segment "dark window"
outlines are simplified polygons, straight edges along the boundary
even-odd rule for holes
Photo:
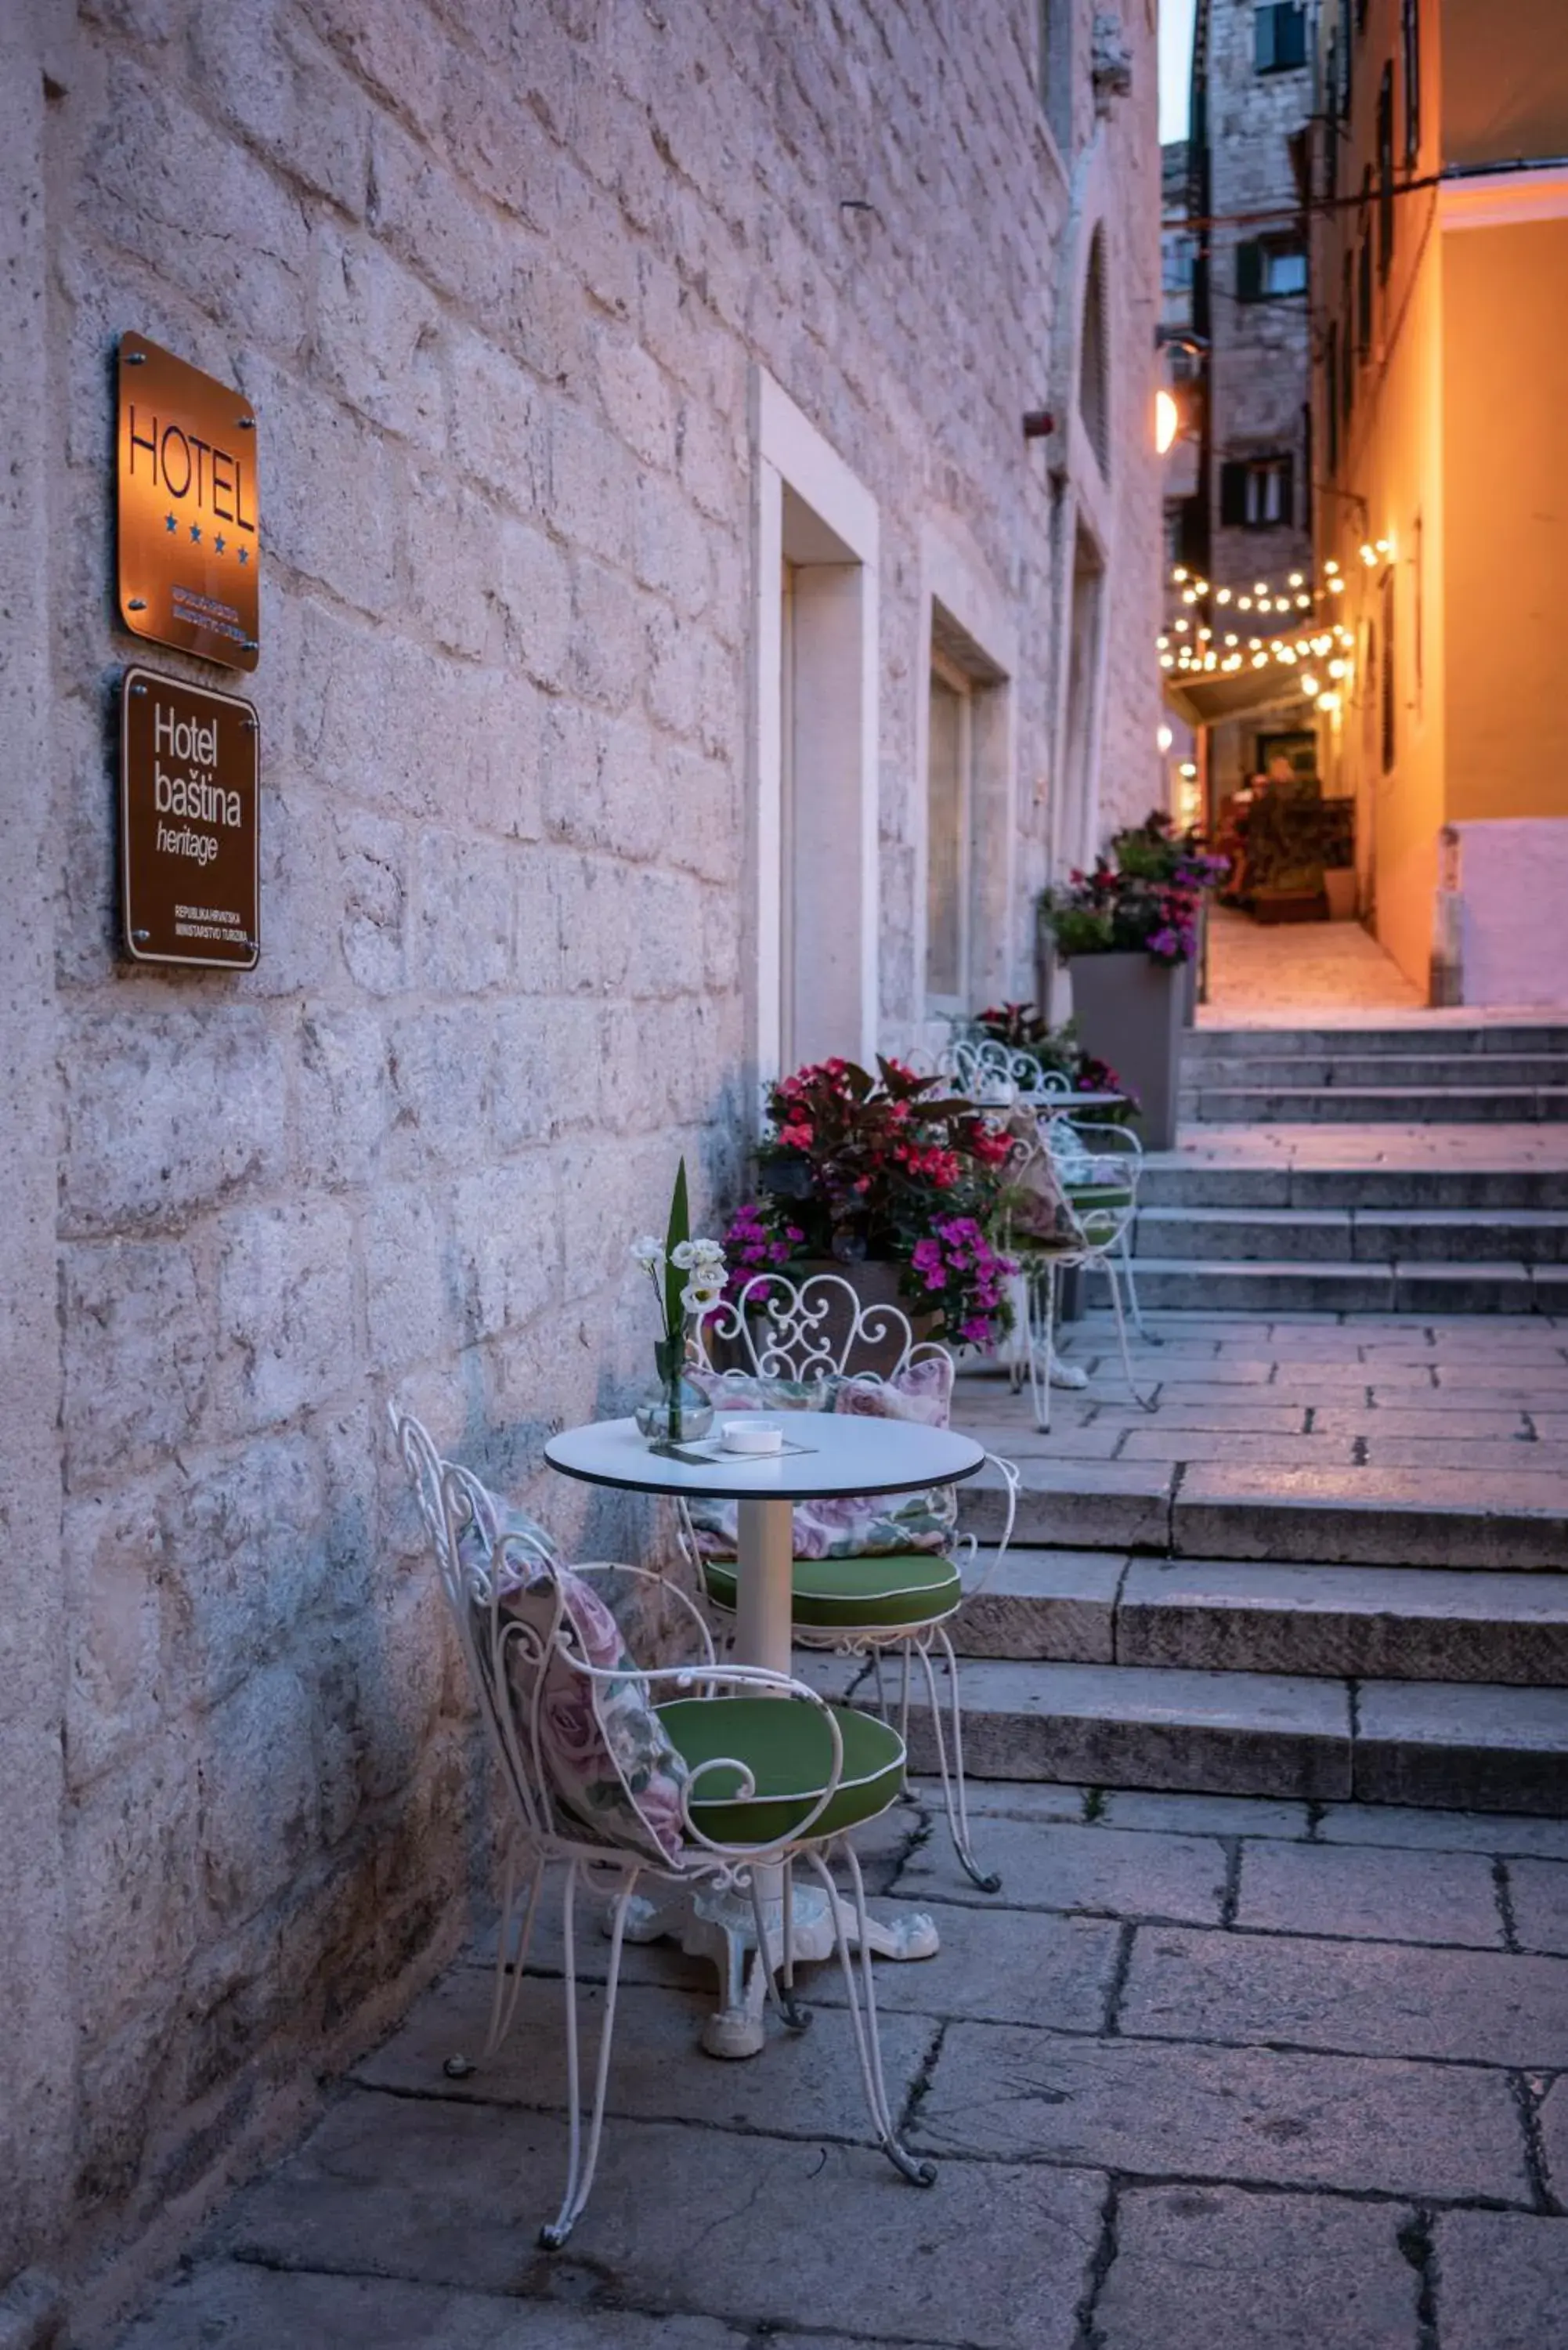
[[[1324,361],[1324,407],[1326,424],[1326,448],[1328,469],[1331,475],[1337,472],[1339,458],[1339,407],[1340,390],[1339,369],[1339,340],[1337,325],[1331,321],[1326,328]]]
[[[1288,526],[1293,522],[1293,460],[1286,453],[1249,460],[1228,460],[1220,467],[1220,522],[1226,526],[1257,529]]]
[[[1307,287],[1307,257],[1304,244],[1299,239],[1280,237],[1248,241],[1237,245],[1236,298],[1244,302],[1305,295]]]
[[[1367,11],[1367,0],[1355,0],[1355,20],[1356,32],[1359,34],[1365,31]]]
[[[1391,265],[1395,245],[1394,115],[1393,66],[1391,62],[1385,65],[1379,86],[1376,116],[1378,250],[1379,276],[1386,278]]]
[[[1255,9],[1255,68],[1261,73],[1304,67],[1307,59],[1305,7],[1302,0],[1260,0]]]
[[[1339,87],[1339,52],[1344,35],[1341,24],[1336,20],[1332,29],[1327,55],[1325,84],[1328,111],[1318,125],[1323,143],[1323,193],[1330,200],[1336,194],[1338,186],[1339,142],[1334,119],[1334,98]]]
[[[1402,0],[1402,66],[1405,104],[1405,130],[1404,151],[1407,163],[1413,164],[1417,159],[1420,139],[1420,81],[1418,0]]]
[[[1341,345],[1343,379],[1342,401],[1343,418],[1347,427],[1353,411],[1355,397],[1355,351],[1354,327],[1354,264],[1352,255],[1346,250],[1343,265],[1343,323]]]
[[[1357,271],[1357,311],[1356,332],[1357,356],[1365,363],[1370,356],[1372,348],[1373,294],[1372,243],[1369,232],[1363,236],[1359,250]]]
[[[1338,59],[1339,78],[1337,90],[1337,110],[1342,120],[1349,120],[1352,110],[1353,88],[1353,59],[1351,40],[1346,27],[1345,36],[1338,47]]]

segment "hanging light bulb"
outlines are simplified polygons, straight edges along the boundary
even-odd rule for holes
[[[1221,588],[1216,591],[1215,600],[1220,605],[1225,605],[1231,602],[1233,592],[1228,588]]]
[[[1304,693],[1310,696],[1315,696],[1319,691],[1318,680],[1311,674],[1303,674],[1301,681],[1302,688]]]
[[[1237,598],[1238,608],[1242,610],[1251,610],[1253,599],[1250,596],[1242,595]]]
[[[1300,588],[1304,585],[1303,575],[1297,570],[1289,574],[1288,584],[1292,588]]]

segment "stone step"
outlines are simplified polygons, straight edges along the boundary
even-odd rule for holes
[[[1480,1060],[1520,1055],[1568,1055],[1568,1024],[1551,1021],[1495,1024],[1467,1022],[1462,1018],[1388,1026],[1268,1027],[1230,1028],[1205,1024],[1187,1031],[1184,1043],[1187,1058],[1199,1062],[1289,1055],[1383,1057],[1429,1054]]]
[[[1274,1087],[1210,1086],[1200,1079],[1196,1086],[1184,1086],[1179,1106],[1182,1120],[1225,1124],[1354,1123],[1481,1124],[1560,1122],[1568,1118],[1568,1087],[1518,1087],[1449,1084],[1439,1087]]]
[[[1139,1253],[1136,1265],[1137,1296],[1145,1311],[1207,1311],[1262,1315],[1296,1313],[1423,1314],[1556,1313],[1568,1305],[1568,1266],[1555,1263],[1529,1266],[1520,1262],[1312,1261],[1285,1258],[1232,1262],[1147,1257]],[[1085,1283],[1085,1304],[1096,1310],[1110,1305],[1110,1292],[1104,1274],[1089,1274]]]
[[[984,1587],[964,1607],[952,1629],[963,1654],[985,1659],[1278,1674],[1292,1676],[1568,1686],[1568,1574],[1519,1574],[1206,1559],[1169,1561],[1113,1553],[1026,1549],[982,1553],[977,1565],[991,1568]]]
[[[1116,1665],[969,1660],[961,1674],[966,1767],[971,1776],[1305,1799],[1558,1814],[1568,1783],[1568,1690],[1400,1680],[1348,1681],[1296,1676]],[[936,1762],[928,1708],[916,1704],[909,1720],[911,1767],[928,1773]]]
[[[1368,1264],[1467,1263],[1561,1263],[1568,1261],[1568,1210],[1337,1209],[1142,1206],[1137,1221],[1134,1252],[1140,1259]]]
[[[1213,1162],[1172,1153],[1147,1155],[1140,1184],[1140,1203],[1149,1207],[1330,1210],[1367,1209],[1498,1212],[1518,1210],[1568,1210],[1568,1172],[1561,1168],[1495,1165],[1489,1167],[1390,1164],[1322,1166]]]
[[[1135,1552],[1191,1561],[1219,1559],[1527,1573],[1568,1571],[1568,1466],[1520,1469],[1286,1465],[1251,1460],[1077,1460],[1040,1454],[1018,1439],[1012,1451],[1022,1475],[1013,1542],[1030,1548]],[[989,1464],[959,1489],[960,1524],[983,1543],[1000,1539],[1006,1492],[1001,1472]],[[1009,1431],[992,1427],[983,1440],[1007,1453]],[[1542,1448],[1550,1462],[1562,1448]]]
[[[1568,1084],[1568,1055],[1547,1054],[1490,1055],[1476,1064],[1445,1052],[1412,1052],[1381,1055],[1353,1053],[1297,1054],[1284,1051],[1269,1055],[1208,1055],[1184,1059],[1184,1075],[1189,1087],[1295,1089],[1329,1087],[1370,1089],[1451,1087],[1560,1088]]]

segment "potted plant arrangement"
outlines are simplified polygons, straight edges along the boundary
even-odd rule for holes
[[[1040,909],[1059,956],[1072,966],[1075,1024],[1089,1051],[1125,1072],[1139,1099],[1142,1139],[1148,1149],[1168,1149],[1174,1142],[1187,969],[1196,957],[1202,896],[1225,871],[1224,860],[1205,855],[1194,835],[1177,835],[1169,818],[1157,811],[1140,827],[1120,833],[1090,872],[1073,871],[1066,886],[1044,892]]]
[[[682,1158],[678,1168],[665,1239],[646,1233],[630,1243],[632,1260],[647,1272],[659,1302],[661,1333],[654,1347],[657,1378],[634,1410],[639,1430],[650,1444],[676,1444],[701,1438],[710,1429],[714,1412],[711,1399],[685,1376],[688,1316],[700,1315],[716,1307],[723,1297],[726,1272],[723,1248],[712,1240],[691,1236],[686,1164]]]
[[[953,1345],[991,1346],[1008,1326],[1007,1280],[1012,1268],[993,1245],[1011,1143],[1000,1125],[945,1091],[945,1079],[919,1076],[897,1061],[878,1056],[876,1075],[841,1057],[805,1067],[771,1087],[766,1104],[768,1128],[757,1153],[759,1196],[733,1217],[725,1237],[730,1296],[772,1268],[797,1280],[826,1270],[851,1280],[861,1305],[898,1301],[933,1336]]]

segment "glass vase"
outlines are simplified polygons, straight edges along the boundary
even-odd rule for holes
[[[657,1344],[654,1350],[658,1378],[635,1408],[635,1419],[641,1436],[650,1443],[690,1443],[705,1436],[711,1427],[715,1409],[705,1394],[684,1374],[685,1341],[683,1336]]]

